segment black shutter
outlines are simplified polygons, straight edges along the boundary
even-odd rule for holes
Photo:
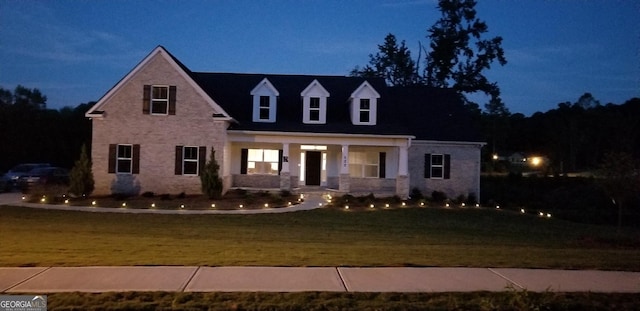
[[[431,178],[431,154],[425,154],[424,167],[424,178]]]
[[[150,114],[150,107],[151,89],[151,85],[144,85],[143,90],[143,104],[142,108],[143,114]]]
[[[133,145],[132,156],[132,174],[139,174],[140,168],[140,146],[139,144],[135,144]]]
[[[380,152],[379,155],[379,178],[386,178],[386,153],[384,152]]]
[[[248,149],[244,148],[242,149],[241,150],[241,172],[239,173],[243,174],[247,174],[248,156]]]
[[[445,154],[444,157],[444,173],[443,175],[444,179],[450,179],[450,154]]]
[[[171,115],[175,115],[176,113],[176,97],[177,97],[176,93],[177,89],[176,86],[170,86],[169,89],[169,101],[168,114]],[[206,149],[205,147],[205,151],[206,153]]]
[[[206,164],[206,153],[207,149],[206,146],[200,146],[199,149],[199,155],[198,159],[199,163],[198,171],[198,175],[201,176],[203,171]]]
[[[278,174],[279,176],[282,168],[283,158],[283,150],[279,150],[279,154],[278,159],[279,157],[278,164]]]
[[[116,173],[116,167],[117,145],[115,144],[111,144],[109,145],[108,154],[108,173]]]
[[[183,146],[176,146],[175,149],[175,175],[182,175],[182,166],[183,150]]]

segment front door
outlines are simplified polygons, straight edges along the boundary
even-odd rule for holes
[[[305,169],[306,167],[305,176],[306,185],[315,186],[319,186],[321,183],[321,164],[322,152],[318,151],[306,151],[305,162]]]

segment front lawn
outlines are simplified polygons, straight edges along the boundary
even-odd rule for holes
[[[460,208],[426,208],[368,209],[361,211],[326,208],[312,211],[280,214],[238,215],[148,215],[59,211],[3,206],[0,210],[0,266],[50,266],[127,265],[192,265],[355,266],[441,266],[606,269],[640,271],[640,230],[630,230],[618,235],[613,227],[586,225],[492,209]]]

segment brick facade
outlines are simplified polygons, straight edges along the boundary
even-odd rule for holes
[[[102,108],[105,112],[103,118],[93,118],[92,154],[93,172],[95,180],[95,194],[110,194],[115,192],[137,194],[149,191],[159,193],[201,193],[201,185],[199,176],[189,176],[175,175],[175,146],[207,146],[207,161],[212,147],[216,150],[216,159],[222,167],[226,135],[227,121],[215,121],[212,115],[217,113],[193,87],[164,57],[156,55],[122,85],[119,90],[104,102]],[[144,85],[175,85],[177,90],[176,107],[176,115],[161,115],[143,114],[142,110]],[[110,144],[140,144],[140,173],[132,175],[108,173],[108,149]]]

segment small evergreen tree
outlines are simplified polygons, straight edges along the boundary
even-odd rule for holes
[[[215,151],[212,147],[211,152],[210,160],[206,164],[202,171],[200,176],[202,189],[203,193],[210,199],[215,199],[220,198],[222,194],[223,184],[221,179],[219,176],[219,166],[215,158]]]
[[[80,158],[75,162],[74,166],[70,172],[70,185],[69,192],[77,196],[89,195],[93,192],[94,188],[94,180],[91,166],[91,162],[87,154],[86,145],[83,144],[81,150]]]

